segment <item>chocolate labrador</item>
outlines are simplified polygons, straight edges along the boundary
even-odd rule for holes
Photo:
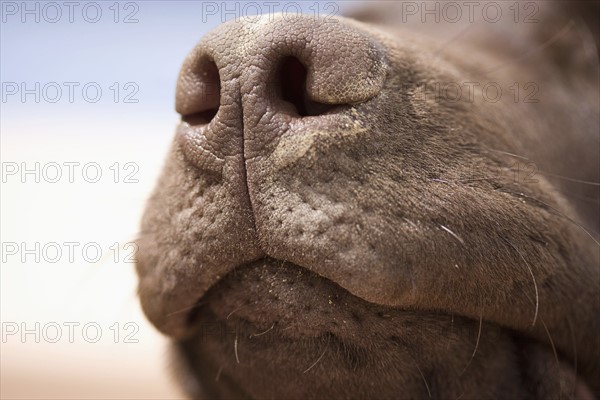
[[[190,397],[299,399],[352,398],[536,399],[557,398],[596,398],[600,395],[599,290],[599,108],[597,3],[413,3],[383,4],[355,12],[355,18],[302,15],[271,15],[227,22],[205,36],[184,61],[177,84],[176,109],[182,116],[162,173],[143,216],[137,258],[141,304],[156,328],[172,338],[179,365],[176,375]]]

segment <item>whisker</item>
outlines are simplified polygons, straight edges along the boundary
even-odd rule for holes
[[[469,361],[460,374],[460,376],[462,376],[466,370],[467,370],[475,356],[479,345],[482,329],[482,328],[483,306],[481,306],[481,312],[479,322],[479,326],[478,333],[474,350]]]
[[[581,196],[566,192],[561,192],[562,195],[576,200],[578,201],[600,205],[600,199],[596,198],[593,198],[585,196]]]
[[[326,344],[325,347],[325,348],[319,358],[311,365],[305,370],[304,369],[303,374],[307,373],[310,370],[321,361],[321,360],[324,356],[328,348],[329,344],[329,336]]]
[[[326,352],[327,348],[326,348],[318,359],[310,366],[305,370],[304,369],[303,374],[307,373],[307,372],[315,366],[324,356]]]
[[[547,207],[552,210],[559,215],[565,218],[570,222],[577,226],[591,238],[596,244],[596,245],[600,246],[600,244],[589,231],[599,234],[590,229],[585,227],[581,225],[566,215],[550,205],[540,200],[522,193],[518,193],[502,190],[502,192],[526,198],[537,202]]]
[[[169,313],[168,312],[167,317],[171,317],[172,316],[180,313],[189,311],[202,305],[206,303],[204,302],[198,302],[191,306],[186,307]]]
[[[448,336],[447,349],[451,348],[450,347],[452,334],[454,329],[454,312],[451,312],[451,320],[450,333]]]
[[[450,45],[454,42],[473,27],[473,26],[477,25],[475,23],[471,23],[466,26],[466,27],[462,29],[455,35],[448,40],[442,43],[433,53],[434,57],[435,56],[446,51],[450,48]]]
[[[563,28],[552,37],[548,40],[540,45],[530,50],[529,50],[518,56],[513,58],[508,62],[500,65],[488,71],[484,72],[484,75],[488,75],[494,72],[496,72],[506,67],[509,67],[529,57],[537,52],[540,52],[559,40],[571,30],[575,26],[575,22],[571,19]]]
[[[577,379],[578,372],[577,357],[577,349],[576,340],[571,320],[568,315],[566,315],[567,325],[568,325],[571,338],[573,346],[573,366],[575,379],[574,382],[575,387],[573,389],[574,393],[576,391]]]
[[[460,183],[465,183],[483,181],[493,181],[493,178],[471,178],[469,179],[460,180],[454,181]]]
[[[490,151],[499,153],[507,155],[514,157],[523,159],[529,161],[530,161],[530,159],[524,156],[522,156],[512,153],[504,151],[493,149],[487,149]]]
[[[590,185],[595,186],[600,186],[600,182],[596,182],[583,180],[580,179],[567,177],[562,175],[556,174],[549,172],[538,170],[537,173],[548,176],[572,182]],[[527,157],[504,151],[493,149],[487,149],[490,151],[503,154],[508,155],[512,157],[519,158],[527,161],[534,162]]]
[[[508,244],[518,253],[520,257],[526,265],[528,269],[532,279],[534,285],[535,293],[535,308],[534,317],[532,323],[532,327],[534,327],[538,316],[539,306],[539,295],[537,283],[531,267],[517,247],[512,244],[507,238],[501,237]]]
[[[425,385],[426,389],[428,393],[428,397],[431,398],[432,398],[431,392],[427,381],[424,375],[419,366],[412,356],[409,357],[413,360],[413,361],[417,369],[420,374]]]
[[[596,186],[600,186],[600,182],[595,182],[571,178],[564,176],[543,171],[538,171],[540,174],[549,176],[555,178],[565,180],[571,182],[579,183],[589,185]]]
[[[460,237],[451,230],[443,225],[440,224],[439,226],[445,231],[451,235],[456,239],[464,246],[465,244],[462,238]]]
[[[410,220],[405,217],[402,218],[408,223],[415,228],[419,229],[418,228],[418,227],[414,222]]]
[[[552,338],[546,325],[543,319],[544,318],[541,318],[541,322],[544,328],[549,339],[552,350],[556,361],[558,374],[558,379],[560,383],[561,380],[561,373],[560,364],[556,348]]]
[[[226,319],[229,319],[234,313],[238,311],[243,307],[244,307],[245,304],[243,304],[241,305],[232,311],[227,315]]]
[[[234,352],[237,364],[241,364],[240,363],[238,352],[238,335],[236,331],[236,336],[234,339]]]
[[[269,328],[263,332],[255,334],[251,334],[249,337],[251,340],[251,338],[261,336],[267,333],[273,329],[275,325],[275,321],[270,328]]]
[[[218,382],[220,378],[222,372],[224,368],[222,365],[219,369],[215,378],[215,382]]]

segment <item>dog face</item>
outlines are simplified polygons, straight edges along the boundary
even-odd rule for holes
[[[597,65],[573,42],[575,33],[536,27],[519,30],[524,47],[487,28],[449,47],[439,30],[401,29],[381,23],[280,16],[261,23],[233,20],[205,36],[184,62],[178,81],[176,107],[182,117],[162,174],[143,217],[137,262],[142,307],[157,328],[174,338],[185,369],[183,381],[192,396],[302,398],[344,397],[413,398],[592,396],[599,371],[598,320],[598,244],[593,232],[598,220],[598,208],[572,198],[598,198],[598,187],[588,182],[598,182],[598,126]],[[544,90],[540,98],[515,96],[511,87],[532,93],[531,88]],[[547,21],[571,21],[554,10],[546,11]],[[522,49],[541,53],[522,57]]]

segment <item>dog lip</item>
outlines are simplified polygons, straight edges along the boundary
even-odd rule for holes
[[[219,277],[196,301],[194,305],[185,309],[173,313],[171,314],[187,313],[186,322],[188,328],[192,328],[196,322],[200,308],[208,303],[207,298],[211,297],[215,291],[220,290],[221,286],[227,283],[230,278],[235,277],[239,272],[244,273],[246,268],[250,268],[259,267],[260,265],[270,267],[279,266],[279,268],[288,268],[295,271],[300,274],[307,273],[320,282],[325,286],[332,286],[337,290],[342,291],[345,295],[370,306],[384,309],[390,312],[424,312],[450,316],[459,316],[467,319],[476,320],[470,316],[458,313],[448,309],[434,309],[414,307],[406,307],[398,305],[389,305],[371,301],[353,293],[331,278],[321,275],[312,267],[308,265],[303,265],[286,260],[275,258],[267,255],[259,257],[254,260],[246,262],[240,264],[224,275]],[[485,318],[479,318],[483,322],[488,322]],[[386,315],[383,310],[381,315]]]
[[[192,335],[183,342],[189,349],[199,349],[203,360],[219,359],[248,366],[249,360],[270,360],[273,368],[288,368],[281,359],[273,358],[273,352],[284,352],[291,347],[303,350],[295,353],[301,360],[302,370],[307,371],[323,351],[323,343],[334,344],[333,348],[351,349],[356,356],[364,355],[363,349],[382,349],[374,358],[364,357],[349,358],[359,364],[344,363],[344,359],[330,358],[342,353],[330,352],[321,362],[327,363],[328,370],[346,372],[355,367],[368,368],[394,354],[400,354],[409,347],[416,353],[410,352],[408,358],[393,358],[396,366],[407,368],[414,366],[414,354],[425,355],[423,359],[434,360],[427,367],[432,374],[449,371],[447,366],[436,357],[454,354],[451,361],[459,364],[452,373],[460,374],[456,379],[474,379],[482,365],[486,366],[486,360],[509,353],[514,357],[507,361],[507,368],[521,370],[525,373],[535,363],[555,359],[561,371],[576,370],[576,361],[568,360],[547,344],[519,331],[487,321],[441,310],[413,309],[377,305],[353,295],[332,281],[317,274],[309,268],[287,261],[265,256],[250,262],[241,263],[211,287],[190,313],[188,321]],[[285,281],[298,273],[302,276],[297,280],[316,279],[323,284],[323,291]],[[297,292],[306,302],[269,301],[279,293]],[[575,383],[580,391],[586,392],[590,380],[578,375]],[[261,264],[266,264],[266,279],[256,280],[250,279],[264,276],[256,272],[261,269]],[[308,347],[307,343],[321,344],[317,349]],[[257,373],[241,369],[233,369],[242,373]],[[442,350],[448,352],[440,354],[439,343],[443,343]],[[323,310],[334,310],[327,315]]]

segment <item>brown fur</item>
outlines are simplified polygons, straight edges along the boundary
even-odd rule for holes
[[[595,30],[551,6],[545,7],[536,26],[474,26],[453,42],[440,26],[399,26],[384,20],[392,11],[359,14],[365,23],[339,18],[337,24],[309,17],[279,18],[266,24],[230,21],[206,36],[186,59],[178,81],[177,110],[184,116],[160,179],[143,218],[137,264],[143,308],[156,327],[174,339],[184,367],[178,374],[191,397],[248,398],[589,398],[600,395],[599,294],[598,200],[599,162],[597,51],[589,52]],[[496,82],[506,91],[497,103],[480,96],[457,100],[431,92],[439,83]],[[297,64],[285,64],[286,57],[294,57],[307,67],[306,99],[292,96],[285,76],[298,79]],[[537,103],[516,102],[508,88],[515,82],[535,82],[540,89]],[[575,26],[556,36],[571,19]]]

